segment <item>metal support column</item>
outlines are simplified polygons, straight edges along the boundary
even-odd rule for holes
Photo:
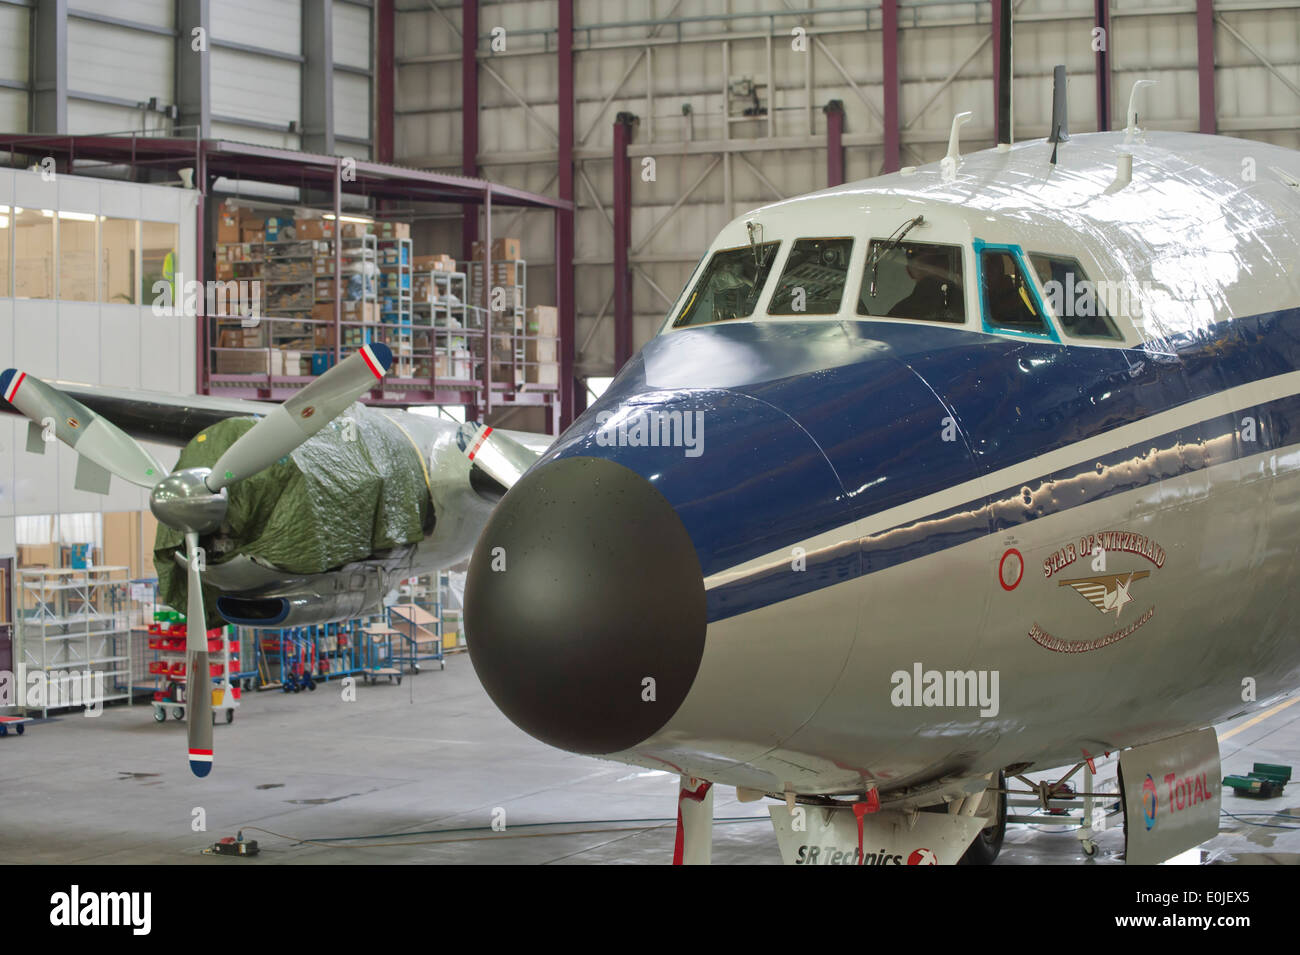
[[[1012,64],[1013,50],[1011,0],[992,0],[992,33],[994,68],[994,115],[996,119],[997,143],[1013,143],[1012,118]]]
[[[883,173],[897,172],[901,165],[901,138],[899,108],[900,85],[899,68],[898,0],[882,0],[882,79],[884,152]]]
[[[841,100],[830,100],[823,109],[827,119],[827,187],[842,185],[845,181],[844,166],[844,151],[842,142],[844,118],[844,108]]]
[[[492,307],[492,250],[493,234],[491,217],[492,213],[492,193],[490,184],[484,188],[484,231],[482,264],[484,279],[483,283],[484,329],[484,361],[483,378],[484,390],[481,421],[486,424],[490,422],[493,404],[492,383],[493,312]]]
[[[1199,131],[1204,134],[1213,134],[1217,133],[1215,74],[1214,41],[1215,29],[1213,0],[1197,0],[1197,33],[1199,112]]]
[[[174,84],[178,111],[177,126],[186,127],[185,134],[191,136],[196,135],[205,139],[211,136],[210,56],[211,32],[209,0],[176,0],[176,34],[174,50]]]
[[[462,102],[462,174],[471,177],[478,177],[479,123],[479,100],[477,50],[478,28],[478,0],[462,0],[461,94]],[[472,244],[478,237],[478,208],[471,204],[465,204],[462,222],[462,258],[472,260]]]
[[[211,192],[215,177],[208,177],[206,162],[206,143],[200,142],[197,152],[194,178],[196,193],[195,277],[201,289],[206,289],[208,247],[207,236],[216,234],[216,203],[211,200]],[[196,322],[196,394],[211,394],[210,379],[211,368],[210,351],[212,340],[207,310],[205,306],[200,310]]]
[[[68,132],[67,108],[68,96],[67,63],[67,0],[36,0],[30,15],[30,114],[29,119],[31,132],[61,135]]]
[[[1096,53],[1096,85],[1097,131],[1108,131],[1111,127],[1111,101],[1112,79],[1109,51],[1111,42],[1109,0],[1095,0],[1095,13],[1094,28],[1100,30],[1100,48]]]
[[[332,24],[333,0],[301,0],[301,38],[303,62],[301,69],[301,147],[303,151],[331,155],[335,152],[333,96],[333,43]]]
[[[376,61],[375,144],[376,158],[379,162],[392,163],[395,153],[395,72],[396,68],[395,45],[396,12],[394,0],[378,0],[376,11],[377,50]]]
[[[630,262],[631,173],[628,149],[636,117],[628,112],[619,112],[614,123],[613,161],[614,303],[614,364],[617,372],[633,354],[633,310]]]
[[[573,262],[575,251],[575,210],[556,210],[555,285],[559,335],[558,368],[560,414],[559,427],[563,431],[576,418],[575,403],[577,385],[574,376],[576,333],[575,271]],[[575,104],[573,42],[573,0],[558,0],[558,28],[557,49],[558,83],[558,192],[560,199],[574,201],[574,116]]]
[[[336,160],[336,167],[333,185],[334,240],[333,245],[333,293],[334,337],[334,361],[336,365],[342,360],[341,326],[342,302],[342,179],[343,172],[342,158]]]

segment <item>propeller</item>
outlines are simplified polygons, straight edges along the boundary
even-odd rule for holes
[[[508,490],[538,459],[538,454],[513,439],[490,427],[483,426],[475,422],[467,422],[458,429],[457,436],[458,447],[471,462],[504,488]]]
[[[380,380],[392,364],[392,350],[378,342],[361,348],[263,417],[223,453],[213,468],[188,468],[169,475],[140,444],[107,420],[41,380],[11,368],[0,373],[0,394],[42,430],[41,440],[52,425],[54,435],[99,467],[150,490],[150,508],[161,523],[184,533],[187,571],[187,738],[190,769],[199,778],[209,774],[213,764],[212,708],[206,618],[201,585],[206,558],[199,536],[215,531],[225,518],[228,505],[227,486],[255,474],[289,454],[332,421]]]
[[[97,465],[129,482],[142,487],[153,488],[168,472],[141,445],[114,425],[71,397],[36,378],[14,369],[0,371],[0,394],[41,430],[42,440],[48,440],[49,428],[53,428],[52,435]],[[43,446],[37,443],[36,448],[43,450]]]

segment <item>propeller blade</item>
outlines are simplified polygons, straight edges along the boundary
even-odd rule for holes
[[[11,368],[0,372],[0,394],[25,416],[42,428],[52,427],[52,434],[94,464],[138,486],[151,488],[168,473],[138,442],[76,400],[35,377]]]
[[[194,776],[205,777],[211,772],[214,758],[213,746],[212,693],[207,646],[207,633],[199,558],[199,535],[194,532],[185,532],[188,562],[187,635],[187,704],[186,709],[189,764]]]
[[[219,458],[206,482],[209,489],[215,492],[232,483],[257,473],[291,452],[326,426],[381,379],[392,363],[392,351],[387,345],[375,342],[364,346],[272,411],[241,437]]]
[[[507,490],[538,460],[538,454],[511,438],[492,428],[470,422],[460,427],[457,438],[458,445],[472,463]]]

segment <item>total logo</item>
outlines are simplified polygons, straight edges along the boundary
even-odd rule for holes
[[[1143,784],[1142,799],[1142,808],[1145,827],[1148,831],[1152,829],[1155,823],[1158,807],[1158,792],[1152,776],[1148,773]]]

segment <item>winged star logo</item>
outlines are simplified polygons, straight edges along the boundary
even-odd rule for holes
[[[1069,586],[1090,603],[1101,613],[1106,614],[1113,612],[1117,621],[1124,606],[1134,599],[1130,594],[1130,587],[1134,582],[1151,576],[1149,571],[1133,571],[1128,573],[1107,574],[1059,581],[1059,586]]]

